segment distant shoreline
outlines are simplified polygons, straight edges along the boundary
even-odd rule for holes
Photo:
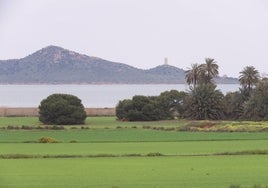
[[[0,85],[189,85],[186,83],[0,83]],[[214,83],[217,85],[239,85],[239,83]]]
[[[0,107],[0,117],[35,117],[39,116],[39,108],[37,107]],[[87,116],[115,116],[115,108],[85,108],[85,109]]]

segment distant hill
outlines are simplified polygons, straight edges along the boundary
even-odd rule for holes
[[[156,77],[160,78],[160,80],[164,83],[185,83],[185,72],[184,70],[173,66],[167,65],[161,65],[154,68],[153,68],[143,71],[147,74],[152,75]]]
[[[21,59],[0,60],[0,83],[19,84],[41,83],[58,84],[72,84],[77,83],[100,84],[104,83],[109,84],[167,84],[174,84],[185,83],[184,74],[184,70],[170,65],[161,65],[151,69],[145,70],[136,68],[125,64],[108,61],[100,58],[84,55],[55,46],[49,46]],[[219,78],[216,82],[225,83],[238,83],[236,78]]]

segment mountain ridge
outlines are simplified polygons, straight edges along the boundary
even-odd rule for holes
[[[185,84],[185,79],[184,70],[180,68],[166,64],[157,66],[150,69],[142,69],[122,63],[109,61],[98,57],[90,56],[71,51],[58,46],[50,45],[35,52],[23,58],[18,59],[0,60],[0,83],[5,84],[27,84],[32,83],[41,84],[45,83],[50,84],[77,84],[81,83],[90,84],[164,84]],[[225,83],[236,83],[238,79],[230,78],[225,79],[221,79],[218,81]]]

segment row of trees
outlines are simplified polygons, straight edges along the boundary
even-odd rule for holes
[[[195,119],[199,120],[206,119],[221,120],[219,119],[240,120],[268,120],[268,79],[261,79],[258,71],[252,66],[245,67],[240,73],[239,80],[241,87],[238,91],[228,93],[225,95],[219,90],[217,90],[213,79],[219,75],[218,71],[219,67],[214,59],[206,58],[204,64],[193,64],[186,72],[185,77],[186,81],[189,85],[190,90],[186,92],[171,91],[162,93],[161,95],[156,97],[136,96],[129,100],[120,101],[116,108],[116,112],[118,119],[131,121],[142,120],[150,120],[169,119],[175,116],[182,118]]]
[[[242,87],[237,91],[228,93],[225,95],[219,90],[217,90],[213,79],[219,75],[218,71],[219,67],[213,58],[206,58],[204,64],[193,64],[186,72],[185,77],[190,89],[186,92],[173,90],[164,92],[157,96],[134,96],[131,100],[127,99],[119,102],[116,108],[117,119],[129,121],[146,121],[167,119],[171,119],[175,117],[201,120],[206,119],[221,120],[219,119],[242,120],[268,120],[268,78],[261,79],[258,71],[252,66],[245,67],[240,73],[239,80]],[[39,107],[40,121],[46,124],[82,124],[85,122],[86,114],[80,99],[73,95],[61,94],[53,94],[42,101]]]
[[[179,92],[174,90],[164,92],[159,96],[147,97],[149,96],[135,96],[131,99],[127,99],[120,101],[116,108],[116,114],[118,119],[128,121],[150,121],[155,120],[170,119],[174,117],[174,115],[178,115],[184,112],[182,107],[183,101],[186,95],[186,92]]]

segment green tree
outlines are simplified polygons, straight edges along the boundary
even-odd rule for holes
[[[199,64],[195,63],[196,64],[192,64],[190,69],[189,67],[188,70],[185,71],[185,78],[188,85],[191,85],[192,83],[193,87],[194,88],[195,88],[198,82],[198,80],[200,76],[200,70],[201,66]]]
[[[268,80],[264,79],[265,80],[260,81],[252,91],[252,94],[251,94],[249,99],[244,103],[244,110],[243,117],[248,120],[268,120],[268,94],[267,96],[268,90]]]
[[[223,100],[224,102],[224,110],[225,118],[230,120],[234,120],[241,119],[243,114],[243,105],[246,100],[245,96],[244,96],[243,92],[239,91],[235,91],[237,92],[230,92],[225,95]]]
[[[254,68],[256,67],[250,66],[246,66],[240,73],[239,80],[241,86],[242,84],[242,88],[246,90],[251,91],[253,87],[253,86],[257,84],[260,78],[259,71]]]
[[[158,110],[155,105],[155,102],[153,97],[149,97],[140,95],[137,95],[132,98],[132,102],[133,108],[130,110],[129,111],[127,118],[130,121],[147,121],[156,120],[160,119],[158,112]]]
[[[85,122],[86,117],[86,113],[80,99],[73,95],[65,94],[53,94],[49,96],[46,99],[42,100],[39,106],[39,120],[45,124],[66,125],[80,124],[84,124]]]
[[[124,100],[120,101],[116,107],[116,115],[119,120],[132,121],[152,121],[159,120],[172,119],[176,116],[182,117],[184,112],[184,99],[187,94],[184,92],[179,92],[175,90],[170,90],[172,91],[167,91],[162,93],[158,96],[143,96],[139,95],[135,96],[130,100]]]
[[[187,95],[187,93],[182,91],[172,90],[168,91],[166,91],[160,94],[160,95],[157,99],[157,106],[160,110],[160,112],[163,117],[162,119],[171,119],[175,117],[175,116],[179,117],[183,117],[184,111],[184,105],[185,101],[184,101]]]
[[[130,99],[124,99],[126,100],[119,101],[119,102],[116,107],[116,115],[119,120],[128,120],[127,117],[129,112],[133,107],[132,100]]]
[[[190,69],[189,67],[187,71],[185,71],[185,77],[186,81],[190,86],[193,85],[193,89],[194,87],[195,89],[196,85],[205,84],[212,84],[213,82],[213,78],[217,77],[219,73],[218,71],[219,67],[214,59],[210,58],[206,58],[204,64],[200,64],[200,65],[196,63],[194,65],[193,63]]]
[[[193,84],[193,88],[190,87],[191,90],[187,98],[186,103],[186,107],[185,116],[192,119],[220,119],[223,113],[220,111],[223,109],[222,102],[223,95],[220,91],[215,89],[216,87],[213,82],[213,78],[217,77],[219,73],[218,70],[219,67],[214,59],[210,58],[206,58],[205,63],[200,65],[196,64],[193,64],[191,69],[187,70],[185,75],[186,81],[189,85]]]
[[[162,118],[160,111],[157,107],[156,103],[157,97],[150,97],[139,95],[137,95],[132,98],[132,100],[127,100],[119,101],[118,105],[116,107],[116,115],[119,120],[132,121],[151,121],[158,120]]]
[[[216,86],[212,84],[209,84],[205,85],[198,85],[195,89],[191,90],[188,96],[185,101],[185,117],[188,118],[198,120],[210,119],[214,120],[218,120],[223,118],[223,94],[218,90],[216,90]]]
[[[210,58],[206,58],[204,64],[201,64],[200,73],[202,82],[205,84],[209,84],[212,83],[212,79],[218,76],[219,72],[218,73],[219,66],[218,66],[216,61],[214,59]]]

